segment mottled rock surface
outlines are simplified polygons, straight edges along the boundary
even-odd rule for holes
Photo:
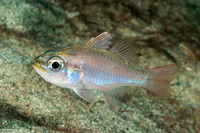
[[[198,133],[200,129],[200,63],[195,64],[190,57],[183,52],[177,45],[181,43],[189,45],[200,60],[200,53],[200,1],[196,0],[158,1],[144,1],[140,10],[137,9],[131,1],[113,0],[108,1],[104,0],[71,0],[67,2],[63,0],[1,0],[0,3],[0,105],[0,132],[43,132],[47,131],[70,132],[139,132],[164,133],[162,132]],[[60,88],[46,82],[34,71],[31,65],[32,59],[46,51],[52,49],[58,49],[75,45],[83,45],[92,37],[96,36],[105,31],[110,32],[113,37],[113,43],[125,38],[134,37],[138,48],[138,55],[140,58],[140,66],[147,67],[161,66],[178,62],[183,62],[183,66],[180,74],[171,84],[171,95],[167,98],[159,98],[149,93],[142,89],[133,87],[131,92],[124,98],[124,102],[118,111],[111,109],[101,93],[97,93],[99,100],[94,104],[89,104],[82,100],[71,90]]]

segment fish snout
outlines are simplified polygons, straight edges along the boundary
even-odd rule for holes
[[[33,67],[38,69],[42,68],[45,64],[41,59],[40,57],[36,57],[31,63]]]

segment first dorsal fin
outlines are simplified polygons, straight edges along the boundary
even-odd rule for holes
[[[110,50],[110,52],[111,52],[115,53],[128,62],[135,65],[138,64],[138,60],[135,50],[135,46],[133,42],[135,40],[132,38],[128,38],[130,39],[123,40],[114,45]]]
[[[111,43],[111,39],[112,37],[107,33],[109,32],[104,32],[102,33],[95,38],[93,38],[84,46],[91,47],[102,49],[104,50],[109,48],[109,46]]]

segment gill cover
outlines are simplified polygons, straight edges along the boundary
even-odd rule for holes
[[[77,84],[81,78],[81,76],[80,69],[69,67],[67,71],[67,78],[69,86],[72,86]]]
[[[53,75],[51,76],[55,78],[54,80],[56,81],[57,80],[56,86],[57,85],[63,87],[70,87],[75,85],[79,82],[81,75],[80,70],[81,69],[74,66],[74,65],[67,61],[68,60],[67,59],[63,57],[61,56],[56,56],[52,57],[47,63],[47,66],[49,75]],[[63,60],[65,59],[66,59],[67,60]]]

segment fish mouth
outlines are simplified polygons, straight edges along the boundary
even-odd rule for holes
[[[40,70],[44,71],[44,69],[41,64],[42,62],[39,60],[35,60],[31,62],[32,65],[35,70]]]
[[[33,60],[32,64],[33,68],[39,69],[37,68],[39,68],[38,64],[36,64]]]

